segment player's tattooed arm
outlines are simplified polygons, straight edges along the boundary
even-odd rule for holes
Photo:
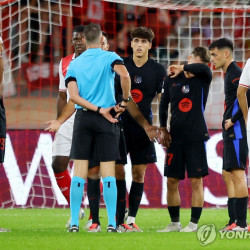
[[[160,127],[160,136],[158,142],[164,146],[168,149],[172,140],[171,136],[166,127]]]
[[[127,107],[127,109],[130,114],[136,121],[145,131],[147,135],[151,141],[156,141],[159,135],[159,128],[150,124],[149,123],[145,118],[139,109],[137,105],[134,101],[135,100],[131,99]]]

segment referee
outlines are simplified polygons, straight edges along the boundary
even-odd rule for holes
[[[103,180],[103,193],[108,215],[108,223],[107,232],[118,232],[115,219],[116,210],[117,192],[115,174],[115,160],[119,158],[119,126],[116,124],[117,120],[111,116],[110,111],[115,105],[114,72],[120,75],[121,79],[121,85],[123,92],[123,99],[118,109],[121,113],[126,107],[130,99],[130,91],[131,83],[129,75],[123,63],[123,61],[116,53],[105,51],[101,49],[102,37],[101,27],[96,23],[91,23],[84,28],[84,37],[87,50],[70,63],[66,77],[66,84],[68,87],[71,99],[75,104],[77,110],[75,118],[73,133],[72,146],[70,156],[74,161],[74,176],[72,179],[70,193],[71,225],[69,232],[79,232],[79,223],[78,216],[83,194],[84,183],[87,177],[89,160],[94,153],[94,159],[100,161],[100,169]]]

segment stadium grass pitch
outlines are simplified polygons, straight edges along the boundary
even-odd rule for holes
[[[106,209],[100,209],[102,233],[88,233],[83,229],[88,219],[89,210],[85,208],[86,217],[80,221],[80,233],[67,233],[65,226],[70,214],[69,209],[0,209],[0,227],[10,228],[13,231],[9,233],[0,233],[0,250],[19,249],[30,249],[34,250],[39,249],[97,249],[133,249],[137,250],[144,249],[241,249],[249,249],[250,241],[250,235],[245,239],[231,239],[231,237],[221,239],[220,235],[218,232],[215,240],[211,243],[205,246],[201,246],[196,233],[182,233],[178,232],[164,233],[156,233],[157,229],[164,228],[170,221],[168,214],[167,209],[140,209],[137,216],[136,222],[144,232],[142,233],[136,233],[108,234],[106,231],[107,222]],[[217,231],[225,225],[228,217],[226,209],[204,209],[202,215],[199,226],[206,224],[215,224]],[[183,226],[187,225],[190,218],[190,209],[181,209],[181,222]]]

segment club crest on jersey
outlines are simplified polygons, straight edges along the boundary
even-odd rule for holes
[[[134,83],[137,84],[141,84],[142,82],[142,76],[134,76]]]
[[[189,85],[184,85],[182,88],[182,92],[185,94],[189,93],[190,89]]]

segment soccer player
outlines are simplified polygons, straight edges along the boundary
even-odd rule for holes
[[[237,90],[242,70],[233,60],[233,43],[229,40],[225,38],[222,38],[211,43],[209,47],[211,59],[216,69],[221,68],[225,74],[224,84],[225,96],[225,108],[222,125],[223,129],[223,141],[224,145],[223,156],[223,177],[227,187],[228,195],[228,211],[230,219],[228,225],[223,230],[243,231],[247,230],[246,217],[247,213],[248,193],[245,175],[245,170],[248,153],[246,126],[237,98]]]
[[[71,178],[69,172],[67,168],[70,160],[69,156],[71,147],[72,136],[73,130],[73,126],[75,114],[73,114],[60,128],[57,133],[53,144],[52,155],[52,166],[55,176],[58,185],[68,203],[70,202],[70,196],[69,198],[70,190]],[[65,81],[64,77],[66,76],[67,70],[70,63],[73,60],[86,50],[86,47],[83,41],[83,34],[84,28],[83,24],[78,26],[74,27],[73,31],[72,42],[74,53],[64,58],[60,61],[59,68],[59,77],[60,81],[59,86],[59,93],[57,103],[57,117],[59,117],[63,109],[66,105],[69,100],[69,95],[67,89],[65,85]],[[79,218],[83,218],[85,214],[83,210],[81,209],[79,214]],[[68,227],[70,223],[70,219],[66,226]]]
[[[130,75],[131,80],[131,93],[142,114],[151,125],[153,120],[151,108],[152,101],[156,94],[157,94],[160,99],[163,82],[166,75],[166,71],[164,67],[149,57],[149,51],[152,46],[152,41],[154,37],[154,33],[150,28],[144,27],[136,27],[131,33],[131,46],[133,50],[133,56],[124,59],[124,63]],[[135,223],[135,218],[137,214],[141,200],[144,188],[144,178],[147,164],[156,162],[156,154],[153,140],[150,141],[145,131],[136,122],[126,110],[121,116],[122,122],[124,129],[127,150],[130,155],[132,166],[132,183],[129,195],[129,212],[127,220],[127,224],[131,227],[133,231],[142,232],[142,231]],[[118,191],[117,208],[117,223],[122,225],[124,216],[126,203],[126,187],[124,165],[120,164],[119,166],[116,166],[116,174]],[[119,75],[116,78],[116,85],[118,89],[120,85]]]
[[[208,50],[203,47],[196,47],[188,58],[188,65],[173,65],[169,67],[168,77],[165,80],[161,99],[159,112],[160,126],[162,134],[162,142],[167,148],[165,169],[164,174],[167,178],[167,198],[168,210],[171,220],[171,224],[167,225],[165,229],[159,230],[156,232],[169,232],[173,231],[190,232],[196,231],[201,214],[204,200],[203,187],[203,182],[202,178],[208,174],[208,168],[205,142],[209,139],[209,135],[204,117],[204,112],[212,77],[212,73],[207,64],[210,62],[210,55]],[[192,187],[192,196],[191,219],[187,226],[183,229],[180,220],[180,205],[179,182],[185,178],[185,171],[187,171]],[[168,105],[171,104],[171,111],[170,134],[167,132]]]
[[[117,119],[113,118],[110,112],[116,104],[114,92],[114,72],[118,73],[121,78],[121,85],[123,93],[123,98],[117,110],[122,113],[127,106],[130,99],[130,78],[128,72],[123,64],[123,60],[115,53],[101,50],[102,35],[100,26],[91,22],[84,30],[84,37],[87,49],[83,54],[70,63],[67,73],[66,78],[71,100],[76,104],[76,113],[74,125],[71,151],[70,155],[74,162],[74,176],[71,182],[70,195],[71,221],[71,227],[68,232],[79,232],[79,222],[78,215],[83,194],[84,183],[87,177],[89,161],[94,153],[94,159],[100,162],[100,170],[103,181],[103,193],[108,215],[108,223],[107,232],[120,232],[116,227],[116,223],[115,219],[116,209],[117,192],[115,174],[115,160],[119,158],[119,129],[117,124]]]
[[[0,39],[0,168],[4,161],[5,149],[6,131],[6,118],[4,105],[3,100],[3,86],[2,82],[3,80],[4,66],[3,57],[2,59],[3,51],[3,42],[1,36]],[[10,232],[10,230],[8,229],[0,228],[0,232]]]

